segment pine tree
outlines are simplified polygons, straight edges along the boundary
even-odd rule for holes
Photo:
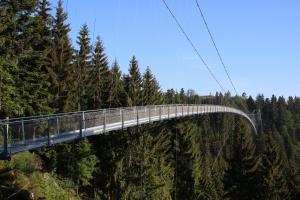
[[[86,138],[85,140],[81,141],[77,144],[75,146],[74,152],[73,152],[76,157],[76,161],[73,162],[74,166],[72,174],[72,179],[73,179],[77,186],[86,186],[90,185],[90,180],[92,180],[94,172],[96,171],[96,164],[99,162],[97,158],[94,154],[91,144]]]
[[[75,62],[74,78],[77,82],[78,101],[78,105],[77,109],[80,110],[87,110],[88,106],[88,102],[87,102],[89,98],[88,94],[89,84],[89,79],[91,71],[91,48],[89,34],[89,30],[87,24],[84,24],[81,28],[81,29],[77,38],[77,45],[78,43],[80,49],[79,50],[76,55]]]
[[[287,181],[289,188],[292,200],[296,200],[300,198],[300,173],[299,164],[295,161],[292,160],[288,163],[290,164],[289,169],[288,175],[287,178],[288,181]]]
[[[142,104],[142,93],[141,89],[142,83],[141,75],[139,69],[138,62],[135,57],[136,56],[133,56],[130,62],[129,75],[128,75],[124,77],[124,81],[125,89],[128,95],[127,104],[127,106],[137,106]]]
[[[109,93],[111,88],[109,87],[111,81],[110,74],[107,57],[104,52],[104,48],[102,42],[98,36],[97,38],[92,59],[92,66],[89,78],[89,83],[87,91],[88,91],[89,95],[88,95],[90,100],[89,103],[89,108],[94,109],[102,108],[106,108],[109,106],[108,103]]]
[[[17,69],[15,63],[10,61],[4,57],[0,57],[0,118],[16,116],[20,115],[24,112],[23,111],[19,104],[20,104],[20,101],[16,93],[17,90],[15,81],[13,77],[15,74]]]
[[[12,55],[13,47],[12,43],[14,42],[11,37],[13,26],[14,21],[12,19],[12,14],[10,10],[8,2],[2,2],[0,5],[1,9],[0,10],[0,118],[16,116],[20,115],[24,112],[20,106],[20,99],[17,93],[16,82],[14,78],[17,74],[17,66],[16,59],[14,55]]]
[[[182,104],[186,104],[187,103],[186,98],[185,92],[183,88],[181,88],[179,96],[180,98],[180,103]]]
[[[49,10],[47,1],[42,1],[39,5],[35,4],[35,2],[29,5],[28,12],[21,12],[24,14],[23,19],[28,21],[23,29],[21,34],[24,38],[20,39],[24,44],[23,49],[18,60],[19,74],[17,85],[18,85],[18,91],[22,100],[22,107],[24,107],[26,115],[39,115],[53,112],[55,110],[50,107],[52,99],[52,97],[49,93],[50,88],[49,75],[47,69],[48,65],[47,60],[49,53],[49,44],[51,43],[50,28],[50,15],[48,14]],[[34,12],[37,5],[37,13]]]
[[[223,180],[225,192],[224,198],[235,199],[245,199],[243,200],[258,199],[259,197],[259,188],[258,190],[259,182],[259,178],[258,168],[260,164],[260,160],[255,154],[255,147],[252,141],[250,130],[243,120],[240,120],[234,132],[232,154],[228,161],[229,167],[225,172],[224,178]]]
[[[288,188],[282,169],[283,169],[283,165],[282,160],[279,153],[279,146],[277,145],[272,137],[271,132],[266,133],[266,139],[265,150],[262,156],[262,166],[263,186],[264,191],[263,189],[264,198],[262,198],[267,200],[282,199],[290,199],[290,196]]]
[[[67,18],[67,14],[63,11],[63,4],[62,0],[59,0],[57,8],[55,17],[53,21],[52,34],[52,45],[50,57],[51,61],[51,66],[49,72],[51,79],[51,92],[54,96],[54,102],[53,106],[57,108],[61,112],[75,111],[76,106],[72,105],[75,98],[71,95],[72,89],[74,90],[75,86],[73,85],[77,83],[75,83],[71,80],[72,78],[73,67],[72,65],[73,51],[70,39],[68,35],[70,31],[70,25],[66,23]],[[70,95],[70,97],[67,96]]]
[[[154,105],[161,104],[162,102],[162,96],[160,90],[160,88],[157,81],[153,75],[149,67],[147,67],[146,71],[144,74],[142,82],[142,99],[143,105]]]
[[[80,187],[91,185],[91,181],[96,170],[96,166],[99,161],[94,153],[93,147],[89,141],[86,139],[81,141],[59,145],[57,149],[58,154],[57,155],[57,170],[59,174],[64,176],[68,178],[73,181],[77,188],[77,192]]]
[[[115,60],[112,66],[111,71],[111,82],[109,87],[110,89],[108,101],[109,105],[109,107],[117,107],[126,106],[126,95],[123,83],[121,76],[121,72],[118,64],[116,60]]]

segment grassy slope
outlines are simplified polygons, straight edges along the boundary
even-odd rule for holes
[[[41,163],[40,159],[33,153],[25,152],[17,155],[13,157],[11,161],[0,161],[0,199],[5,199],[12,195],[11,199],[29,199],[30,196],[37,200],[40,197],[46,197],[47,200],[68,199],[81,199],[77,197],[72,185],[67,181],[61,180],[53,174],[42,172]]]

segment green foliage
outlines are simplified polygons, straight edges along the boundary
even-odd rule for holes
[[[73,49],[69,36],[70,26],[67,22],[67,15],[63,8],[63,1],[59,0],[54,18],[48,0],[6,0],[0,2],[0,117],[10,117],[114,107],[162,104],[195,103],[227,105],[232,102],[237,105],[246,104],[249,111],[260,110],[263,118],[260,128],[272,132],[252,138],[248,127],[241,120],[231,135],[235,119],[232,114],[211,115],[194,119],[175,120],[165,123],[145,125],[109,135],[103,135],[87,140],[64,143],[51,148],[39,150],[38,154],[26,152],[16,156],[9,162],[1,162],[0,170],[15,169],[13,174],[0,175],[1,184],[5,184],[8,189],[0,193],[0,198],[24,188],[26,194],[32,191],[39,197],[46,197],[50,199],[74,199],[74,189],[86,199],[236,199],[299,199],[300,189],[300,97],[289,97],[287,101],[282,97],[265,98],[261,93],[255,100],[251,97],[246,99],[246,95],[231,97],[230,93],[200,96],[192,89],[182,90],[169,89],[163,94],[158,83],[148,66],[142,77],[136,57],[131,58],[128,73],[123,75],[117,62],[113,62],[111,68],[102,42],[98,36],[94,45],[90,43],[89,30],[87,24],[83,25],[77,38],[78,49]],[[52,173],[42,173],[41,169]]]
[[[89,95],[88,97],[89,81],[89,74],[91,70],[91,47],[89,34],[89,30],[87,24],[84,24],[81,28],[79,35],[77,38],[77,43],[79,46],[79,50],[76,54],[75,59],[75,69],[73,74],[72,75],[73,81],[77,83],[76,91],[73,92],[76,93],[77,91],[78,96],[78,100],[77,104],[78,104],[77,110],[87,110],[88,108],[88,103]],[[73,101],[75,100],[74,98]]]
[[[37,157],[32,154],[28,152],[24,152],[12,157],[14,158],[10,161],[5,161],[4,164],[4,168],[8,168],[23,172],[23,173],[30,174],[40,169],[41,169],[41,162]]]
[[[233,145],[232,154],[228,161],[229,167],[225,172],[223,183],[225,192],[224,198],[235,199],[256,199],[260,198],[258,191],[259,191],[259,173],[258,168],[260,164],[260,160],[255,154],[255,145],[253,144],[249,127],[245,123],[244,121],[240,120],[234,132]]]
[[[73,51],[69,36],[68,35],[70,31],[70,25],[66,23],[67,18],[67,14],[63,10],[62,4],[62,0],[58,0],[58,5],[56,10],[56,14],[53,20],[52,35],[52,45],[50,55],[49,57],[51,64],[48,69],[50,77],[51,85],[51,92],[54,96],[53,106],[61,111],[71,111],[76,110],[76,105],[74,105],[74,92],[74,85],[70,84],[70,81],[72,81],[73,69],[72,63],[73,55]],[[76,84],[76,82],[73,83]]]
[[[97,38],[93,54],[91,67],[89,79],[89,84],[87,90],[89,94],[89,108],[92,109],[106,108],[109,107],[109,102],[108,102],[110,90],[111,79],[110,70],[109,70],[107,57],[104,52],[104,48],[102,42],[98,36]]]
[[[142,80],[141,75],[139,69],[138,62],[135,57],[134,55],[130,61],[129,74],[128,76],[125,76],[124,81],[125,89],[128,95],[127,104],[127,106],[137,106],[142,104]]]
[[[55,174],[44,173],[41,171],[42,167],[42,162],[37,155],[27,152],[23,152],[13,157],[11,161],[8,161],[0,163],[1,168],[0,173],[1,187],[0,192],[0,196],[4,199],[10,196],[14,199],[29,199],[29,196],[34,196],[36,199],[45,197],[52,200],[61,199],[80,199],[75,196],[74,186],[70,185],[66,180],[61,180],[57,178]]]
[[[262,156],[262,170],[263,186],[263,190],[262,194],[264,195],[263,199],[290,199],[289,189],[288,188],[283,172],[283,165],[282,160],[280,156],[279,149],[279,145],[277,145],[272,137],[270,132],[269,131],[266,135],[266,143],[265,150]]]
[[[146,71],[144,74],[142,82],[142,104],[145,105],[157,105],[162,103],[162,95],[160,91],[160,88],[157,81],[153,75],[149,67],[147,67]]]
[[[109,92],[108,103],[110,108],[120,107],[126,105],[127,95],[124,88],[123,82],[121,76],[121,72],[118,64],[116,60],[113,63],[111,70],[111,82],[109,88],[110,88]]]

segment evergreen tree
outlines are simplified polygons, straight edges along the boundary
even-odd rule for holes
[[[89,95],[88,95],[90,100],[89,104],[89,108],[93,109],[104,108],[108,107],[108,101],[110,89],[110,72],[109,70],[107,57],[104,52],[104,48],[102,42],[98,36],[97,38],[92,59],[92,67],[89,78],[89,83],[87,91],[88,91]]]
[[[186,97],[185,92],[183,88],[181,88],[179,95],[181,105],[182,104],[186,104],[187,102],[186,101]]]
[[[22,110],[19,104],[19,99],[16,93],[17,89],[16,86],[16,82],[14,78],[17,74],[16,75],[17,70],[16,59],[11,53],[13,47],[10,44],[14,41],[10,41],[11,39],[9,35],[12,28],[13,21],[11,15],[9,5],[7,2],[2,2],[0,5],[1,9],[0,10],[0,116],[1,118],[9,116],[20,115],[22,114]]]
[[[73,80],[72,82],[73,70],[72,65],[73,51],[70,39],[68,35],[70,31],[70,25],[66,23],[67,18],[67,14],[63,11],[63,4],[62,0],[59,0],[57,8],[55,17],[53,21],[52,34],[52,47],[50,56],[51,62],[51,66],[49,72],[51,79],[51,86],[52,84],[51,92],[54,96],[54,102],[53,106],[57,108],[60,112],[64,111],[65,112],[72,111],[76,110],[76,106],[74,106],[74,100],[77,99],[73,96],[77,96],[77,94],[72,96],[72,91],[76,88]]]
[[[224,198],[235,199],[242,199],[246,200],[251,199],[259,199],[260,197],[258,192],[259,190],[259,178],[258,168],[260,164],[260,160],[255,154],[255,147],[252,141],[250,130],[243,120],[240,120],[234,132],[232,154],[228,161],[229,167],[225,172],[224,178],[223,180],[225,192]]]
[[[23,16],[27,20],[21,34],[24,38],[20,39],[24,44],[18,63],[19,69],[18,91],[22,100],[22,107],[24,107],[26,115],[39,115],[53,112],[55,110],[50,107],[52,101],[52,97],[49,93],[50,88],[49,75],[47,70],[48,66],[49,45],[51,44],[50,26],[51,20],[49,13],[48,15],[49,10],[47,1],[41,1],[38,5],[34,0],[27,9],[27,12],[22,12]],[[37,7],[37,14],[35,11],[35,7]]]
[[[126,91],[128,95],[127,102],[127,106],[137,106],[142,104],[142,90],[141,92],[142,82],[141,75],[139,69],[138,62],[135,57],[136,56],[133,56],[130,62],[129,74],[126,76],[124,78],[125,91]]]
[[[57,155],[57,169],[58,173],[72,180],[77,188],[77,192],[80,187],[91,185],[91,181],[96,170],[96,166],[99,161],[95,155],[93,148],[90,142],[86,139],[75,143],[70,143],[59,145],[57,149],[58,154]]]
[[[111,71],[111,82],[109,88],[110,89],[108,101],[109,105],[109,107],[117,107],[126,106],[126,95],[123,83],[121,76],[121,72],[118,64],[116,60],[115,60],[112,66]]]
[[[270,132],[269,131],[266,135],[266,139],[265,150],[262,156],[262,167],[263,183],[263,187],[264,189],[262,194],[264,194],[264,198],[262,198],[268,200],[285,199],[290,199],[289,192],[285,178],[282,171],[283,167],[282,159],[280,157],[279,151],[279,147],[274,141],[272,137]]]
[[[20,104],[20,101],[16,93],[17,90],[15,81],[13,77],[15,75],[16,71],[16,66],[15,64],[4,57],[0,57],[0,118],[16,116],[20,115],[23,113],[22,109],[19,104]]]
[[[77,81],[77,85],[78,101],[78,105],[77,109],[80,110],[87,110],[88,106],[88,102],[87,102],[89,98],[88,94],[90,73],[91,73],[92,69],[91,68],[91,48],[89,34],[89,30],[87,24],[84,24],[81,28],[81,29],[77,38],[77,45],[78,43],[80,49],[79,50],[76,55],[75,61],[74,80]]]
[[[287,184],[288,184],[291,197],[292,200],[296,200],[300,198],[300,173],[299,164],[295,161],[292,160],[288,163],[290,164],[289,169],[289,171],[287,177]]]
[[[154,105],[161,104],[162,102],[162,97],[158,83],[152,73],[149,67],[147,67],[146,71],[143,77],[142,84],[142,99],[143,105]]]

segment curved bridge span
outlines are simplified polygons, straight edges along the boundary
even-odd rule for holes
[[[136,126],[153,122],[171,119],[210,113],[231,113],[239,115],[247,119],[252,126],[255,133],[258,133],[255,124],[247,114],[240,110],[230,107],[215,105],[202,105],[156,105],[107,109],[69,113],[55,114],[51,115],[27,117],[0,121],[0,159],[5,159],[16,153],[41,147],[49,146],[63,142],[94,135],[109,133],[110,131],[121,130],[125,128]]]

